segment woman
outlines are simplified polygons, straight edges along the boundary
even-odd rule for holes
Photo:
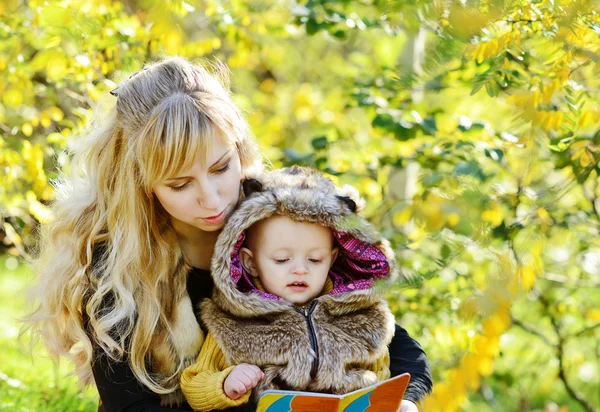
[[[208,270],[216,239],[226,219],[238,203],[242,178],[260,165],[256,147],[248,137],[248,126],[238,108],[231,102],[228,88],[203,68],[176,57],[158,62],[135,74],[111,93],[117,97],[116,105],[98,127],[87,136],[76,151],[71,176],[59,182],[53,222],[45,229],[42,239],[43,249],[36,266],[40,279],[37,310],[29,317],[35,331],[42,335],[51,354],[68,356],[74,360],[79,378],[85,383],[95,383],[100,393],[100,410],[174,410],[168,407],[186,407],[179,389],[179,378],[183,369],[195,360],[205,335],[194,310],[203,298],[210,296],[213,284]],[[390,348],[392,376],[409,371],[413,377],[404,410],[417,410],[413,403],[431,390],[431,378],[426,356],[418,344],[398,326]]]

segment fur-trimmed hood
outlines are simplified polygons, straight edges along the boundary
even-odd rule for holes
[[[318,172],[308,168],[294,166],[266,172],[245,181],[243,185],[246,198],[228,220],[216,244],[211,270],[215,285],[213,302],[223,309],[238,317],[254,317],[289,309],[292,304],[276,296],[260,290],[254,285],[251,275],[246,272],[241,263],[239,251],[245,241],[245,231],[255,223],[276,214],[285,215],[296,221],[320,224],[332,230],[339,252],[329,274],[333,284],[333,290],[320,299],[334,302],[348,300],[350,291],[353,301],[373,302],[382,298],[372,287],[377,279],[393,279],[396,275],[396,260],[387,240],[380,235],[360,214],[363,204],[356,189],[348,185],[339,187]]]

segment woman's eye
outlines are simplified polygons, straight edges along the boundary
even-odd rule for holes
[[[277,264],[281,264],[285,263],[289,261],[290,260],[286,258],[284,259],[274,259],[274,260]]]
[[[217,174],[221,174],[224,173],[230,169],[230,163],[227,163],[226,165],[221,168],[220,168],[215,171]]]
[[[189,182],[186,183],[180,186],[170,187],[172,191],[181,191],[185,189],[189,184]]]

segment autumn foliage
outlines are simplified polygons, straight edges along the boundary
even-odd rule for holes
[[[426,349],[434,371],[435,389],[420,407],[428,411],[475,410],[598,410],[600,377],[600,167],[600,5],[593,1],[361,1],[243,2],[197,1],[13,0],[0,3],[0,212],[5,253],[26,257],[35,252],[35,226],[52,218],[48,206],[53,197],[52,179],[69,168],[69,145],[82,135],[93,112],[115,103],[108,92],[148,61],[175,54],[198,60],[217,58],[230,66],[235,102],[244,110],[264,154],[275,167],[297,163],[316,167],[340,182],[356,185],[367,200],[366,214],[396,246],[403,278],[387,295],[398,320]]]

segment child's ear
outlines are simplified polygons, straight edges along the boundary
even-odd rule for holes
[[[339,248],[336,247],[332,249],[332,259],[331,264],[332,266],[337,257],[339,252]]]
[[[243,180],[242,185],[243,190],[245,197],[249,197],[252,194],[256,192],[262,192],[263,190],[263,186],[261,182],[257,179],[253,178],[249,178],[251,179],[247,179]]]
[[[240,260],[244,268],[251,276],[256,277],[258,276],[258,272],[256,268],[254,259],[252,251],[245,247],[242,247],[239,252]]]

